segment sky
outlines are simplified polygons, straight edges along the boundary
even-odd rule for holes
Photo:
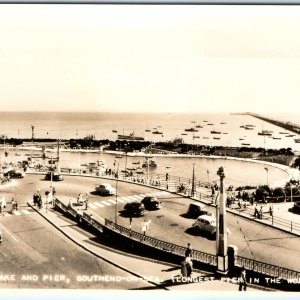
[[[300,6],[252,6],[156,5],[14,5],[0,4],[0,95],[1,111],[62,111],[137,112],[242,112],[272,113],[300,111]]]

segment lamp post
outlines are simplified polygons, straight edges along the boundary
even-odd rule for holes
[[[118,181],[119,173],[118,175],[119,169],[119,163],[117,164],[116,179],[116,191],[115,206],[115,222],[117,225],[117,210],[118,198],[117,200],[118,194]]]
[[[192,180],[192,184],[191,197],[194,197],[195,195],[195,178],[194,169],[195,163],[193,163],[193,167]]]
[[[227,234],[226,213],[225,198],[225,194],[224,183],[223,183],[225,176],[224,168],[220,167],[217,173],[220,178],[220,193],[219,204],[217,207],[217,226],[216,230],[217,254],[217,272],[223,274],[227,274],[228,270],[228,257]]]
[[[126,177],[127,167],[127,143],[124,144],[125,156],[125,175]]]
[[[269,168],[267,167],[263,168],[266,170],[267,174],[267,187],[268,185],[268,176]]]

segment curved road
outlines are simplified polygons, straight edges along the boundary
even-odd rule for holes
[[[26,261],[25,269],[34,264],[33,269],[45,271],[44,266],[52,263],[45,261],[44,255],[50,261],[54,260],[52,270],[59,269],[64,267],[63,274],[74,274],[78,272],[82,273],[85,267],[92,274],[99,271],[99,266],[114,269],[92,256],[83,252],[70,242],[66,240],[34,213],[26,215],[6,217],[0,217],[1,224],[18,239],[27,245],[21,247],[15,246],[20,249],[28,249],[20,261]],[[122,215],[124,204],[133,196],[149,194],[156,194],[164,205],[159,211],[147,211],[143,218],[134,218],[132,224],[132,230],[141,231],[141,223],[144,219],[151,220],[150,230],[147,234],[185,247],[189,241],[194,249],[215,254],[215,242],[200,234],[196,234],[189,230],[194,220],[186,217],[185,213],[192,200],[152,188],[138,185],[118,182],[118,191],[117,220],[119,224],[129,227],[129,219]],[[231,232],[228,239],[228,244],[236,245],[239,250],[239,255],[276,265],[300,271],[300,262],[296,259],[299,254],[300,243],[298,237],[264,225],[228,213],[228,226]],[[88,193],[89,197],[89,202],[95,213],[111,220],[115,221],[115,196],[103,197],[95,194],[95,186],[103,182],[110,182],[113,186],[116,182],[105,179],[71,176],[65,176],[64,181],[54,183],[58,198],[62,195],[75,199],[79,192]],[[51,182],[43,180],[43,175],[27,175],[24,179],[14,180],[17,185],[2,189],[2,194],[8,199],[15,197],[24,206],[28,200],[32,201],[32,194],[37,188],[41,189],[42,196],[49,188]],[[9,247],[4,251],[6,243],[2,243],[0,250],[1,261],[6,261],[7,271],[12,258],[6,257]],[[66,264],[66,248],[71,249],[68,253],[72,253],[70,263]],[[119,272],[119,270],[103,270],[103,273],[110,273]],[[100,284],[91,283],[87,287],[93,288],[93,284],[100,288]],[[17,245],[16,241],[11,237],[11,245]],[[9,234],[4,231],[5,239],[9,238]],[[24,275],[24,270],[20,267],[20,272]],[[77,261],[79,256],[84,262]],[[50,283],[56,287],[58,283]],[[207,207],[213,212],[213,207]],[[61,264],[61,257],[65,258]],[[59,283],[62,287],[66,283]],[[59,239],[56,243],[53,239]],[[37,263],[33,264],[36,258]]]

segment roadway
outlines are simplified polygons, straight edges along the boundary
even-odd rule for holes
[[[128,201],[141,199],[146,194],[155,195],[163,202],[163,207],[157,211],[147,211],[144,217],[133,219],[132,229],[141,232],[141,223],[144,219],[151,220],[150,229],[146,234],[154,237],[183,246],[190,242],[193,248],[202,251],[215,254],[215,241],[211,240],[206,235],[197,234],[190,230],[192,224],[194,220],[189,218],[185,214],[192,200],[152,188],[138,185],[118,182],[117,222],[124,226],[129,227],[129,219],[122,214],[124,204]],[[293,235],[240,217],[228,214],[228,226],[231,232],[228,238],[228,243],[238,246],[240,256],[248,257],[253,259],[299,271],[300,267],[300,262],[295,259],[299,254],[299,239]],[[84,194],[88,192],[90,208],[97,214],[111,220],[115,221],[115,196],[103,197],[95,194],[95,186],[103,182],[109,182],[115,186],[114,181],[86,177],[66,176],[64,181],[54,183],[58,198],[61,196],[75,199],[80,192]],[[32,230],[32,229],[46,226],[48,231],[43,235],[41,230],[41,236],[47,240],[48,235],[56,237],[56,233],[44,224],[34,213],[26,215],[7,217],[1,217],[1,224],[7,227],[13,234],[29,243],[33,249],[40,249],[38,238],[31,244],[34,234],[39,234],[40,229]],[[18,185],[5,188],[2,194],[8,199],[14,197],[24,206],[28,200],[32,201],[32,194],[39,187],[43,196],[49,188],[51,182],[43,180],[43,175],[27,175],[25,179],[17,180]],[[72,265],[66,267],[63,274],[69,274],[66,269],[70,268],[70,272],[82,271],[82,265],[76,271]],[[12,217],[16,218],[20,224],[10,221]],[[214,208],[208,206],[207,209],[214,212]],[[56,244],[51,241],[50,248]],[[56,251],[64,253],[62,244],[62,249]],[[19,232],[21,227],[25,233]],[[67,255],[61,255],[56,258],[63,257]],[[51,253],[56,250],[47,252]]]

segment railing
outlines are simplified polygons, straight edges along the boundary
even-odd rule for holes
[[[80,217],[97,230],[102,233],[104,227],[105,227],[121,235],[148,246],[179,256],[184,257],[186,249],[186,247],[181,246],[160,240],[135,231],[98,216],[97,217],[100,221],[93,219],[95,218],[84,211]],[[265,275],[276,278],[280,278],[286,280],[293,280],[300,281],[300,272],[269,264],[236,255],[235,266],[240,267]],[[198,262],[213,266],[217,266],[217,256],[197,250],[192,250],[192,260]],[[73,209],[69,208],[57,199],[55,199],[55,206],[58,207],[66,213],[70,213],[73,217],[75,211],[77,213],[76,218],[80,215]]]
[[[291,279],[299,281],[300,279],[300,272],[299,272],[281,267],[272,265],[247,258],[238,256],[236,258],[236,265],[240,267],[244,267],[245,269],[253,271],[261,274],[266,275],[277,278],[281,278],[285,280],[287,280]]]
[[[180,256],[184,257],[186,249],[186,247],[181,246],[160,240],[143,234],[132,230],[115,223],[112,221],[105,219],[105,226],[110,229],[124,236],[148,246],[167,252]],[[211,265],[212,266],[217,266],[217,259],[216,255],[209,254],[198,250],[192,250],[192,260]]]

